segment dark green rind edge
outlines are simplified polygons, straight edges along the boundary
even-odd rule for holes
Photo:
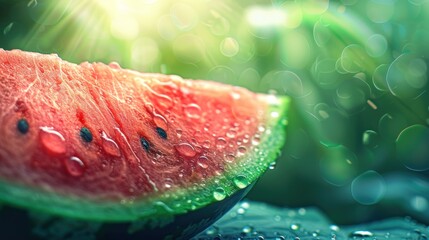
[[[169,218],[202,208],[214,202],[222,201],[214,199],[213,192],[221,186],[226,198],[246,186],[242,185],[238,186],[234,183],[234,179],[238,176],[244,177],[246,181],[245,185],[249,185],[256,181],[274,162],[279,155],[286,138],[287,111],[290,99],[286,97],[264,96],[258,96],[269,100],[268,120],[265,124],[265,130],[261,135],[261,141],[253,150],[235,160],[235,162],[227,165],[224,174],[209,179],[203,183],[196,183],[183,189],[177,189],[149,197],[142,201],[126,199],[119,202],[97,202],[70,196],[62,196],[52,192],[46,192],[11,183],[0,181],[0,201],[30,210],[35,210],[61,216],[85,220],[104,221],[102,222],[149,221],[153,219],[166,219],[167,223]],[[279,117],[270,117],[273,112],[277,112]]]

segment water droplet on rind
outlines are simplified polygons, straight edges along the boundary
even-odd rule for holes
[[[215,200],[220,201],[224,199],[225,199],[226,195],[226,193],[224,189],[220,187],[218,187],[218,189],[217,187],[213,193],[213,196]]]
[[[40,127],[40,141],[45,151],[52,155],[60,155],[66,153],[66,150],[65,139],[62,134],[55,130],[51,127]]]
[[[245,176],[241,175],[236,176],[233,180],[233,181],[235,185],[236,186],[241,189],[242,189],[248,186],[249,185],[249,181],[248,180]]]

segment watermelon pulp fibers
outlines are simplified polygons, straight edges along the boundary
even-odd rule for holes
[[[184,213],[221,200],[252,183],[277,157],[285,139],[285,134],[287,98],[252,93],[244,89],[206,81],[184,80],[179,77],[137,72],[120,68],[117,64],[85,63],[77,65],[62,61],[58,56],[24,52],[0,50],[0,85],[2,89],[0,100],[0,200],[23,207],[82,219],[112,221],[130,221],[146,217]]]

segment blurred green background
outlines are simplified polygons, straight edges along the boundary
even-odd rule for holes
[[[429,225],[429,128],[428,60],[429,56],[429,0],[294,0],[74,0],[42,0],[10,1],[0,0],[0,48],[17,49],[47,53],[56,53],[63,59],[77,63],[84,61],[118,62],[122,67],[148,72],[158,72],[181,75],[185,78],[208,79],[244,87],[257,92],[287,94],[293,99],[289,119],[287,144],[275,168],[267,172],[249,194],[248,198],[281,206],[296,207],[317,206],[337,224],[352,224],[395,216],[410,216]]]

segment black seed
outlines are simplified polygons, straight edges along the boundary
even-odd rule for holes
[[[148,141],[143,137],[141,137],[140,141],[142,145],[146,151],[149,151],[150,145]]]
[[[164,139],[167,139],[167,134],[165,130],[159,127],[157,127],[156,130],[159,136]]]
[[[17,127],[18,131],[22,133],[22,134],[26,134],[29,130],[29,124],[27,120],[25,119],[19,119],[17,123]]]
[[[84,127],[82,127],[80,131],[80,135],[82,139],[86,142],[90,142],[94,139],[93,138],[91,131],[88,128]]]

